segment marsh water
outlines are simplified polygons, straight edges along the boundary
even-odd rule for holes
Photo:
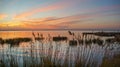
[[[70,35],[67,31],[2,31],[0,33],[0,38],[3,39],[20,38],[25,38],[25,37],[33,39],[31,40],[33,41],[26,42],[22,42],[11,47],[9,43],[0,44],[0,67],[120,67],[119,61],[120,63],[120,43],[115,42],[113,43],[108,43],[104,41],[107,37],[103,37],[91,35],[90,35],[85,39],[99,38],[103,40],[102,46],[96,43],[80,43],[76,45],[71,45],[70,46],[69,41],[75,39],[75,36]],[[52,37],[58,37],[63,36],[67,37],[67,40],[59,41],[54,41],[53,42]],[[76,37],[79,37],[80,35],[80,38],[84,39],[82,36],[82,32],[85,32],[83,31],[72,31]],[[43,38],[44,36],[44,39],[40,40],[35,40],[34,37],[39,37],[41,34]],[[35,36],[33,36],[33,32]],[[112,38],[112,37],[108,37],[110,38]]]

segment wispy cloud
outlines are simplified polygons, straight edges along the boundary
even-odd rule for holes
[[[114,13],[116,14],[112,14],[98,13],[89,13],[87,14],[78,14],[64,17],[50,17],[42,18],[34,19],[24,20],[21,22],[26,22],[32,24],[36,24],[34,25],[39,24],[45,24],[54,25],[59,24],[66,23],[69,24],[67,23],[72,24],[79,23],[87,21],[90,21],[95,18],[105,16],[109,16],[120,15],[118,12],[118,14]]]
[[[58,2],[54,4],[50,5],[40,8],[34,8],[25,12],[18,14],[13,18],[15,19],[19,19],[26,18],[33,15],[41,12],[45,12],[50,11],[57,10],[70,6],[71,3],[67,3],[62,1],[63,2]]]
[[[61,8],[60,6],[50,6],[48,7],[36,9],[31,10],[17,15],[13,18],[18,19],[20,19],[25,18],[34,14],[38,13],[39,12],[43,12],[53,10]]]
[[[62,29],[67,28],[85,28],[83,27],[90,28],[90,27],[94,28],[101,27],[99,28],[104,27],[105,29],[105,26],[108,27],[113,27],[111,26],[113,23],[112,21],[110,26],[108,25],[110,24],[106,25],[108,24],[102,24],[99,26],[98,26],[93,22],[95,22],[94,19],[95,18],[106,16],[109,16],[120,15],[120,14],[116,14],[115,12],[115,14],[111,14],[99,13],[90,13],[86,14],[79,14],[63,17],[50,17],[42,18],[32,19],[20,21],[26,24],[26,26],[28,26],[40,28],[42,25],[43,27],[41,28],[44,28],[48,26],[49,28],[53,26],[55,28],[64,28]],[[88,22],[90,22],[89,26],[88,24],[87,26]]]
[[[67,29],[71,27],[72,29],[74,26],[74,24],[77,24],[80,25],[78,24],[89,21],[92,21],[87,18],[92,17],[89,15],[81,14],[79,15],[75,15],[63,17],[57,17],[59,18],[55,17],[50,17],[42,18],[27,20],[22,21],[20,22],[24,23],[25,26],[30,28],[39,29],[47,29],[45,28],[50,29]],[[73,27],[70,26],[73,25]]]
[[[118,11],[119,10],[120,12],[120,5],[112,5],[110,6],[102,6],[94,8],[83,10],[87,13],[103,13],[116,10]]]

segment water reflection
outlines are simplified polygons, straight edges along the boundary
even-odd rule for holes
[[[72,36],[68,34],[69,38],[68,37],[67,41],[53,41],[52,39],[53,35],[48,34],[43,36],[45,38],[42,40],[35,40],[36,37],[40,37],[41,39],[41,36],[37,36],[33,37],[32,34],[28,36],[31,36],[32,40],[28,41],[20,40],[21,42],[18,46],[10,47],[11,43],[10,44],[6,43],[3,44],[5,45],[0,45],[0,67],[96,67],[105,66],[105,64],[106,60],[114,58],[114,56],[119,56],[120,54],[120,44],[116,42],[112,43],[108,43],[101,39],[89,38],[84,38],[83,39],[81,35],[80,37],[82,38],[77,39],[76,40],[75,34]],[[77,45],[72,46],[70,45],[70,41],[77,43]],[[102,40],[104,42],[100,43],[104,46],[101,46],[98,42]],[[4,40],[4,38],[1,38],[0,40]],[[54,36],[55,37],[59,35],[60,34]],[[95,41],[91,41],[94,39],[95,39]]]

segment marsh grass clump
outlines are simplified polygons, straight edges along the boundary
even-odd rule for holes
[[[114,42],[113,38],[110,38],[105,40],[107,43],[113,43]]]
[[[0,61],[0,67],[5,67],[5,63],[1,60]]]
[[[81,39],[82,40],[78,40],[79,45],[80,44],[83,44],[83,40]]]
[[[120,37],[117,37],[113,38],[109,38],[105,40],[107,43],[114,43],[115,42],[120,43]]]
[[[38,41],[43,40],[45,38],[35,37],[35,40]]]
[[[88,45],[92,44],[92,40],[90,38],[89,40],[85,40],[85,44]]]
[[[99,39],[97,39],[97,44],[99,45],[103,45],[103,40]]]
[[[57,37],[53,37],[53,41],[64,41],[68,39],[68,38],[63,36],[59,36]]]
[[[1,37],[0,40],[0,44],[2,44],[3,46],[4,42],[4,41]]]
[[[76,46],[77,44],[77,40],[70,40],[69,43],[70,46]]]
[[[91,41],[95,44],[96,43],[99,45],[103,45],[103,43],[104,41],[99,38],[95,39],[94,39]]]
[[[30,38],[14,38],[12,39],[8,39],[4,40],[4,44],[5,43],[12,45],[18,45],[23,42],[29,42],[33,40]]]

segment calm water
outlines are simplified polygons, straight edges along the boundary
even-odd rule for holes
[[[83,38],[82,33],[84,31],[73,31],[75,34],[75,36],[70,35],[67,31],[34,31],[35,37],[42,35],[45,38],[42,40],[35,40],[33,35],[32,32],[33,31],[21,31],[17,32],[13,31],[9,32],[3,31],[5,32],[0,32],[0,38],[4,39],[19,38],[26,38],[24,37],[30,38],[33,40],[29,42],[23,42],[19,43],[19,45],[11,47],[10,48],[10,44],[4,43],[5,44],[0,44],[0,67],[109,67],[120,67],[119,63],[120,59],[120,44],[116,42],[114,43],[106,43],[104,40],[107,38],[103,37],[99,37],[91,35],[89,35],[86,39],[88,40],[94,38],[99,38],[103,40],[103,41],[102,45],[100,45],[96,43],[80,43],[76,45],[72,45],[72,47],[69,43],[69,41],[74,39],[74,41],[76,37],[79,37],[84,40],[86,38]],[[52,37],[56,37],[54,36],[64,36],[68,37],[68,39],[64,41],[54,41],[53,42]]]

